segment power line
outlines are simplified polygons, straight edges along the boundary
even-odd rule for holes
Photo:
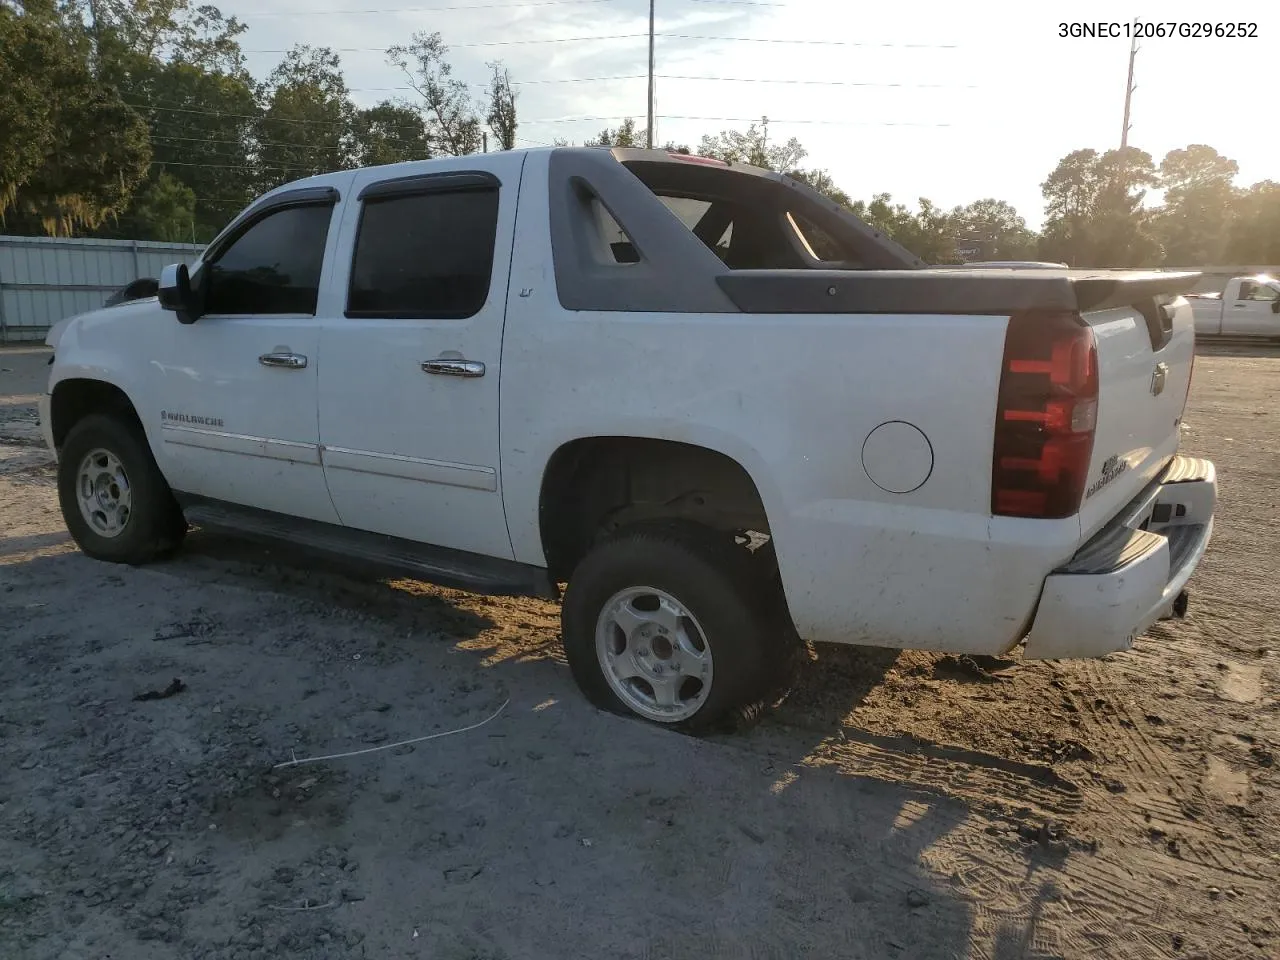
[[[850,121],[823,119],[779,119],[769,116],[768,123],[813,125],[891,127],[941,128],[953,126],[948,123],[888,122],[874,121]],[[658,119],[716,122],[759,122],[761,117],[728,117],[669,115],[658,115]],[[526,121],[532,123],[538,121]]]
[[[860,121],[848,121],[816,118],[810,119],[778,119],[770,117],[768,123],[819,125],[884,127],[950,127],[947,123],[935,123]],[[539,119],[523,119],[518,122],[524,124],[588,122],[605,122],[630,119],[635,119],[635,115],[619,115],[615,116],[596,116],[566,117]],[[688,115],[670,115],[656,114],[655,119],[716,122],[745,122],[756,123],[760,121],[761,117],[696,116]]]
[[[251,143],[252,147],[274,147],[294,150],[317,151],[331,151],[342,148],[338,144],[301,144],[272,141],[262,141],[254,139]],[[249,140],[179,137],[152,134],[150,140],[155,141],[214,144],[225,145],[250,145]],[[391,138],[382,138],[380,142],[399,147],[421,147],[421,143]]]
[[[262,19],[299,16],[336,15],[348,15],[449,12],[479,10],[495,10],[609,3],[619,2],[619,0],[529,0],[522,2],[465,4],[442,6],[419,6],[371,9],[326,9],[296,8],[283,11],[244,14],[244,19]],[[708,2],[708,0],[694,0],[694,2]]]
[[[262,19],[298,16],[349,15],[452,12],[479,10],[494,10],[594,4],[619,2],[619,0],[518,0],[519,2],[497,3],[460,4],[440,6],[417,6],[369,9],[365,8],[329,9],[293,8],[288,10],[245,14],[242,19]],[[688,0],[693,3],[770,8],[785,7],[784,3],[766,2],[759,0]]]
[[[933,84],[897,83],[789,78],[761,78],[656,74],[655,79],[665,80],[794,85],[843,86],[867,88],[902,89],[980,89],[976,84]],[[513,86],[571,83],[609,82],[646,79],[646,73],[602,77],[558,78],[512,81]],[[412,86],[403,85],[387,87],[361,88],[349,88],[349,93],[372,92],[398,92],[414,90]],[[473,86],[483,86],[483,81],[469,84]]]
[[[957,49],[957,44],[872,43],[832,40],[819,40],[712,36],[659,33],[658,37],[669,39],[728,42],[789,44],[892,49]]]
[[[603,77],[561,78],[549,78],[529,80],[512,80],[512,86],[572,83],[605,82],[638,79],[644,79],[647,74],[633,74]],[[367,88],[348,88],[348,92],[352,93],[363,92],[397,92],[414,90],[412,86],[404,85],[399,86]],[[469,86],[484,86],[488,81],[468,83]]]
[[[868,43],[852,41],[720,36],[661,33],[655,33],[656,38],[717,42],[806,45],[887,49],[958,49],[956,44]],[[515,40],[457,43],[447,44],[451,48],[462,48],[601,41],[629,39],[648,39],[649,33],[549,38],[530,38]],[[346,48],[329,48],[338,53],[367,52],[385,52],[385,47],[350,47]],[[289,52],[288,48],[243,49],[245,54],[280,54]]]
[[[531,38],[519,40],[454,43],[448,44],[449,49],[537,44],[600,41],[646,37],[648,33],[583,37],[543,38]],[[346,48],[328,48],[339,53],[368,52],[385,52],[386,47],[350,47]],[[290,48],[267,48],[265,49],[245,49],[241,52],[248,54],[280,54],[290,52]]]
[[[346,121],[316,120],[228,114],[184,108],[175,108],[150,105],[128,104],[136,108],[220,117],[259,120],[270,123],[286,123],[303,125],[346,126]],[[896,126],[947,127],[951,124],[903,122],[848,121],[829,119],[780,119],[770,118],[770,122],[802,124],[889,127]],[[591,121],[607,121],[627,119],[630,115],[598,116],[543,118],[519,118],[519,123],[526,124],[582,122]],[[760,117],[722,117],[675,115],[657,115],[655,119],[697,120],[724,122],[757,122]]]
[[[978,89],[977,85],[967,84],[926,84],[869,82],[855,81],[770,78],[722,77],[714,76],[666,75],[658,74],[656,79],[688,81],[703,81],[747,83],[846,86],[870,88],[939,89]],[[625,78],[603,78],[607,79],[627,79]]]

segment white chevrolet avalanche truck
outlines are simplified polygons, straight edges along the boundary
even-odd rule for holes
[[[664,152],[569,148],[471,156],[333,173],[277,188],[245,209],[194,263],[165,269],[157,294],[61,321],[47,338],[55,353],[41,421],[59,460],[59,496],[67,527],[87,556],[136,565],[171,554],[193,524],[470,591],[561,598],[564,647],[576,681],[596,705],[697,731],[763,701],[782,679],[797,640],[999,655],[1025,642],[1025,658],[1091,658],[1122,650],[1155,620],[1184,614],[1187,584],[1210,539],[1217,494],[1213,464],[1177,455],[1195,352],[1189,274],[1011,268],[933,269],[805,185],[766,171]]]

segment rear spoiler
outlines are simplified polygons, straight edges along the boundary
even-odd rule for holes
[[[1084,312],[1116,308],[1162,298],[1172,298],[1192,292],[1202,275],[1198,272],[1152,272],[1132,273],[1117,271],[1106,275],[1090,275],[1072,278],[1079,311]]]
[[[768,314],[900,314],[981,315],[1005,316],[1028,311],[1085,312],[1125,307],[1150,310],[1193,289],[1201,274],[1140,271],[1084,271],[1013,269],[954,270],[954,268],[892,271],[789,270],[739,271],[719,275],[716,282],[742,312]]]

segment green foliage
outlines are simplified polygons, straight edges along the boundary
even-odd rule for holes
[[[975,243],[981,248],[981,260],[1024,260],[1033,257],[1036,247],[1036,236],[1028,229],[1024,218],[1009,203],[993,198],[986,198],[953,210],[950,216],[952,229],[957,240]]]
[[[763,120],[761,126],[751,123],[746,131],[724,130],[715,135],[704,135],[698,147],[698,155],[719,159],[728,163],[743,164],[786,173],[797,170],[808,153],[794,136],[784,143],[768,144],[767,120]]]
[[[1193,265],[1222,263],[1231,239],[1231,230],[1236,213],[1234,180],[1239,166],[1208,145],[1192,144],[1185,148],[1170,151],[1159,166],[1160,182],[1165,191],[1164,204],[1156,219],[1156,231],[1164,247],[1165,262],[1176,265]]]
[[[513,88],[509,71],[499,62],[488,63],[492,73],[489,86],[487,90],[488,102],[488,110],[486,118],[490,131],[494,134],[499,148],[503,150],[511,150],[515,148],[517,127],[516,106],[517,96]]]
[[[248,74],[240,44],[246,26],[211,5],[193,6],[193,0],[95,0],[91,11],[84,0],[0,0],[0,211],[6,231],[58,233],[89,232],[142,239],[208,240],[255,195],[278,184],[331,170],[477,152],[486,126],[498,149],[513,149],[517,141],[517,94],[510,73],[500,62],[489,63],[490,78],[479,101],[455,74],[441,34],[423,31],[387,51],[388,61],[404,74],[416,96],[359,109],[353,102],[334,50],[295,45],[261,84]],[[1042,184],[1047,219],[1038,237],[1009,203],[990,197],[946,211],[923,197],[911,208],[884,193],[854,201],[824,168],[804,168],[808,150],[796,139],[770,138],[767,117],[757,123],[702,136],[697,154],[786,173],[856,214],[928,262],[955,262],[962,247],[980,249],[982,259],[1017,260],[1037,256],[1084,267],[1280,262],[1280,184],[1267,180],[1243,190],[1236,186],[1237,164],[1205,144],[1170,151],[1157,166],[1143,150],[1076,150],[1062,159]],[[645,147],[648,130],[630,117],[587,142],[589,146]],[[1162,188],[1163,205],[1148,206],[1148,190]],[[668,142],[664,150],[689,153],[689,147]]]
[[[196,198],[193,189],[166,173],[160,173],[157,178],[149,182],[137,196],[130,210],[131,236],[143,236],[149,239],[170,242],[193,242],[194,233]]]
[[[1149,153],[1130,147],[1100,153],[1091,149],[1074,151],[1062,160],[1041,186],[1046,200],[1046,222],[1040,246],[1041,256],[1080,267],[1130,267],[1156,265],[1160,259],[1160,247],[1152,232],[1153,215],[1142,206],[1148,188],[1160,182]]]
[[[481,120],[467,84],[453,76],[452,65],[447,61],[448,49],[439,33],[418,32],[408,44],[392,46],[387,52],[389,61],[401,71],[422,102],[417,106],[426,123],[428,136],[435,153],[456,156],[479,152],[482,143]],[[510,104],[514,114],[514,99]]]
[[[826,169],[805,170],[801,169],[795,169],[788,172],[792,178],[805,183],[834,202],[846,207],[850,207],[852,203],[850,196],[835,184],[834,179]]]
[[[620,148],[645,148],[647,141],[647,126],[641,129],[633,118],[627,117],[615,130],[607,127],[600,132],[595,139],[585,141],[583,146],[604,146]]]
[[[1231,236],[1227,248],[1226,258],[1232,263],[1252,265],[1280,265],[1280,183],[1268,180],[1255,184],[1246,191],[1242,191],[1235,201]]]
[[[145,176],[151,156],[145,124],[114,88],[101,81],[90,68],[91,47],[87,33],[73,10],[62,11],[47,3],[29,3],[20,14],[5,5],[0,12],[0,129],[6,134],[0,142],[0,209],[8,228],[64,236],[78,229],[93,228],[125,209],[135,188]]]
[[[373,107],[355,113],[353,136],[356,154],[355,161],[357,165],[363,167],[430,158],[431,152],[425,124],[420,114],[410,106],[384,101]]]
[[[257,140],[261,191],[289,181],[347,167],[353,148],[351,132],[356,113],[344,80],[339,56],[332,49],[295,45],[269,76],[262,95],[262,115],[257,127]]]
[[[132,74],[128,100],[138,105],[150,128],[154,176],[167,175],[189,187],[195,200],[194,233],[200,241],[210,240],[233,214],[247,204],[258,190],[257,159],[251,150],[259,116],[257,97],[251,78],[245,72],[231,73],[208,71],[182,60],[166,62],[147,61]],[[184,237],[191,240],[191,228]]]

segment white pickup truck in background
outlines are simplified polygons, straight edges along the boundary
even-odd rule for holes
[[[277,188],[241,213],[192,266],[167,267],[153,296],[61,321],[47,339],[56,352],[41,414],[47,442],[59,455],[59,498],[69,530],[88,556],[127,563],[150,562],[176,549],[191,523],[470,590],[563,598],[563,641],[575,679],[597,705],[699,730],[776,690],[795,639],[1000,655],[1024,641],[1027,658],[1095,657],[1122,650],[1155,619],[1184,613],[1186,584],[1210,540],[1217,494],[1213,464],[1177,455],[1193,360],[1192,274],[1021,268],[932,269],[809,187],[765,171],[664,152],[569,148],[460,157],[335,173]]]
[[[1221,293],[1188,296],[1194,315],[1197,336],[1214,337],[1249,337],[1280,338],[1280,280],[1266,275],[1247,277],[1237,277],[1230,280]]]

